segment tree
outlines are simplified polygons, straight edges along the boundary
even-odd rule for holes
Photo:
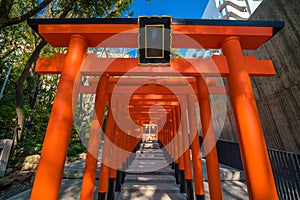
[[[30,28],[25,21],[31,17],[61,18],[98,17],[105,18],[120,17],[123,12],[129,9],[134,0],[80,0],[76,1],[70,0],[47,0],[41,1],[33,0],[29,1],[13,0],[0,0],[0,7],[0,56],[1,72],[6,73],[9,65],[13,65],[13,72],[11,77],[16,79],[14,84],[15,88],[15,94],[9,92],[2,101],[0,106],[7,104],[10,108],[13,104],[12,97],[16,98],[15,102],[17,118],[12,116],[12,110],[9,111],[10,116],[5,118],[0,115],[0,120],[1,124],[5,123],[10,127],[14,124],[18,124],[20,128],[18,132],[18,140],[22,139],[26,124],[25,121],[28,116],[29,121],[28,125],[32,119],[31,115],[37,101],[40,104],[48,105],[47,110],[49,112],[52,102],[47,101],[43,102],[36,100],[40,89],[37,85],[42,82],[41,77],[33,73],[36,61],[40,54],[49,57],[55,53],[64,51],[64,49],[53,49],[35,33]],[[53,100],[55,90],[47,91],[49,96],[48,100]],[[53,78],[51,84],[57,84],[57,78]],[[8,85],[9,90],[13,88],[12,80]],[[5,131],[12,131],[13,128],[7,128]],[[1,135],[8,135],[2,132]],[[13,122],[8,123],[9,120]]]
[[[1,0],[0,5],[0,29],[9,26],[23,22],[30,18],[34,16],[43,9],[50,4],[53,0],[45,0],[40,3],[38,3],[40,2],[35,0],[31,1],[25,1],[5,0]],[[18,6],[20,10],[21,8],[20,14],[17,16],[10,16],[10,13],[14,11]],[[25,5],[31,8],[28,9],[24,9],[23,5]]]

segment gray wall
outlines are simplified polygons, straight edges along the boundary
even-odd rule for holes
[[[245,55],[257,55],[257,59],[271,59],[274,63],[277,75],[273,77],[255,77],[251,78],[253,87],[257,101],[258,108],[268,148],[283,150],[300,154],[300,65],[300,0],[264,0],[253,14],[250,19],[255,20],[285,20],[285,28],[278,33],[270,40],[258,49],[254,51],[245,51]],[[232,141],[236,141],[236,137],[233,133],[234,121],[231,116],[226,122],[221,138],[228,139]],[[227,115],[232,116],[231,110]]]

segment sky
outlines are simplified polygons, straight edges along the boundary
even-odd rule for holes
[[[156,15],[161,16],[163,15],[172,16],[172,18],[196,19],[197,19],[201,18],[207,4],[208,0],[152,0],[151,3],[148,3],[144,0],[134,0],[134,4],[132,8],[131,9],[133,12],[133,17],[136,18],[139,16],[152,16]]]
[[[203,13],[209,0],[151,0],[151,3],[146,2],[146,0],[134,0],[134,3],[131,9],[133,12],[133,18],[137,18],[139,16],[160,16],[164,15],[171,16],[172,18],[195,19],[201,19]],[[186,49],[181,49],[180,52],[183,56],[187,57],[191,57],[194,51],[189,51]],[[133,51],[129,53],[132,57],[136,57],[137,51]]]

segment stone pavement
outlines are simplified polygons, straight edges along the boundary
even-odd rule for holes
[[[157,148],[153,148],[153,144],[145,144],[143,151],[142,148],[136,152],[135,158],[128,167],[125,182],[122,186],[122,189],[120,193],[116,193],[115,198],[117,200],[164,200],[175,199],[173,200],[185,199],[185,194],[179,192],[179,186],[175,184],[174,172],[165,158],[163,151]],[[220,174],[222,182],[223,194],[223,199],[227,200],[236,199],[248,199],[247,189],[243,172],[234,169],[220,164]],[[85,160],[83,160],[66,166],[64,172],[59,199],[66,200],[76,200],[80,198],[81,183],[81,179],[83,175]],[[205,192],[205,198],[206,200],[210,199],[207,178],[205,160],[202,160],[203,165],[203,169]],[[27,200],[30,196],[31,190],[27,190],[8,199],[11,200]],[[94,199],[97,199],[97,186],[95,186],[95,190]],[[97,173],[97,180],[99,177],[99,170]],[[99,157],[99,162],[101,161],[101,157]],[[100,152],[99,155],[103,155]]]

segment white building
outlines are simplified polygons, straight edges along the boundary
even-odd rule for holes
[[[203,14],[202,19],[222,19],[241,20],[247,20],[256,9],[263,0],[209,0],[206,8]]]
[[[207,4],[206,8],[202,16],[202,19],[219,19],[240,20],[247,20],[256,9],[263,0],[209,0]],[[185,57],[188,58],[200,57],[205,58],[210,57],[214,54],[220,54],[220,50],[194,49],[190,49],[186,52]]]

